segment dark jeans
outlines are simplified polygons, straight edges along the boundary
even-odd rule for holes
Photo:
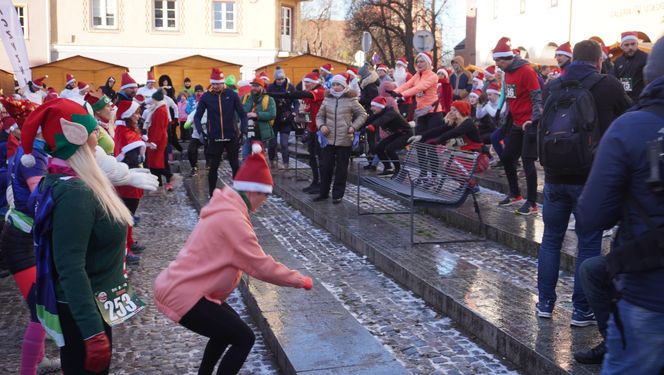
[[[307,148],[309,156],[308,162],[312,171],[312,185],[318,185],[320,182],[320,170],[318,162],[321,156],[321,149],[317,137],[315,133],[309,133],[309,137],[307,143]]]
[[[583,189],[583,185],[549,184],[544,185],[544,202],[543,211],[544,231],[538,255],[538,288],[540,301],[556,301],[557,297],[555,292],[555,288],[558,280],[560,265],[560,252],[571,214],[576,215],[576,208],[578,199]],[[586,232],[577,222],[576,231],[578,246],[573,294],[572,299],[574,309],[583,312],[590,312],[590,307],[585,297],[579,275],[579,268],[586,259],[600,255],[603,231]]]
[[[411,133],[397,133],[389,136],[378,143],[375,148],[376,153],[383,163],[385,168],[388,169],[391,167],[390,159],[394,165],[394,166],[397,171],[400,169],[400,165],[397,152],[400,150],[404,149],[407,143],[408,139],[412,136]]]
[[[320,163],[321,175],[321,181],[320,196],[327,197],[329,194],[333,173],[334,175],[334,183],[332,189],[332,194],[333,198],[343,198],[345,191],[351,152],[351,146],[339,146],[329,145],[321,149]]]
[[[606,338],[607,327],[611,306],[611,296],[613,288],[610,275],[607,270],[607,262],[605,256],[597,256],[585,260],[579,268],[578,277],[589,305],[594,313],[597,323],[599,331],[604,338]]]
[[[239,169],[239,145],[237,139],[227,141],[222,142],[214,140],[208,140],[207,153],[207,157],[210,163],[210,167],[208,173],[209,193],[211,197],[217,184],[218,174],[218,170],[224,150],[227,152],[227,157],[232,170],[233,178]]]
[[[493,131],[493,132],[490,137],[490,141],[496,153],[500,159],[502,159],[503,151],[503,143],[501,142],[504,138],[504,131],[502,127],[500,127]]]
[[[69,308],[68,304],[58,303],[58,311],[61,327],[65,342],[65,346],[60,349],[60,358],[63,375],[109,374],[109,367],[100,373],[92,373],[84,369],[86,354],[84,340],[76,322],[73,317]],[[110,341],[112,351],[112,334],[110,326],[103,322],[104,330]]]
[[[175,121],[172,121],[168,126],[168,142],[177,150],[181,152],[184,151],[179,143],[176,131],[179,125],[179,123]]]
[[[186,328],[198,334],[209,338],[199,370],[198,374],[212,374],[214,367],[226,350],[217,371],[217,375],[238,374],[255,342],[255,336],[253,332],[234,310],[226,303],[219,305],[202,297],[195,306],[182,317],[179,323]]]
[[[505,139],[505,145],[502,156],[504,167],[510,190],[510,195],[515,196],[521,195],[518,182],[517,167],[518,159],[521,157],[526,178],[527,186],[527,200],[530,202],[536,202],[537,198],[537,172],[535,167],[535,163],[537,156],[536,144],[533,144],[533,137],[536,137],[536,128],[534,124],[529,127],[527,134],[519,127],[515,126],[511,126],[510,130]]]
[[[205,147],[204,148],[204,153],[207,158],[207,145],[202,142],[196,138],[191,138],[188,147],[187,152],[188,160],[192,169],[197,167],[198,157],[198,151],[201,146]]]
[[[185,129],[184,127],[184,123],[185,125],[186,121],[180,120],[179,125],[180,125],[180,129],[181,139],[184,140],[190,140],[192,131],[191,129]]]
[[[429,139],[441,135],[445,128],[443,117],[441,112],[435,112],[418,117],[415,129],[415,134],[423,136],[421,140],[423,142]],[[435,151],[432,147],[424,147],[417,150],[418,165],[420,166],[420,177],[426,176],[429,170],[436,171],[436,161],[437,157]]]
[[[283,163],[288,166],[289,160],[289,154],[288,143],[290,132],[280,132],[271,139],[268,144],[268,156],[270,161],[273,161],[277,159],[277,138],[279,138],[279,145]]]

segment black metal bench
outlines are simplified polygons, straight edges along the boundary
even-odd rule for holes
[[[401,168],[398,174],[391,177],[361,176],[361,169],[358,163],[357,206],[359,215],[384,214],[410,214],[410,238],[411,244],[432,244],[478,242],[484,240],[484,226],[476,196],[470,183],[478,163],[479,153],[468,152],[443,146],[431,145],[419,142],[412,145],[401,164]],[[464,204],[469,195],[473,198],[474,208],[480,222],[480,238],[468,240],[439,240],[415,241],[414,224],[415,207],[427,207],[438,206],[446,208],[456,208]],[[393,194],[409,201],[409,209],[398,211],[361,211],[360,202],[361,184]]]

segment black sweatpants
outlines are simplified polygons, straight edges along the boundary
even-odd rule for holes
[[[334,183],[332,189],[332,194],[333,198],[341,198],[344,196],[346,185],[351,152],[352,150],[350,146],[340,146],[328,145],[321,149],[320,165],[321,173],[321,181],[320,196],[326,197],[329,196],[330,187],[332,184],[332,177],[334,174]]]
[[[186,328],[198,334],[209,338],[198,373],[199,375],[212,373],[216,364],[225,352],[217,371],[217,375],[237,374],[242,367],[255,341],[255,335],[251,329],[227,303],[219,305],[202,297],[194,307],[183,316],[179,323]]]
[[[391,167],[391,162],[387,160],[392,160],[396,171],[400,171],[400,165],[397,152],[405,147],[409,138],[413,135],[408,131],[407,133],[396,133],[389,136],[382,140],[376,145],[375,150],[376,153],[383,163],[385,168],[388,169]]]
[[[228,160],[232,170],[233,178],[239,169],[239,150],[240,146],[237,139],[233,139],[228,141],[212,140],[208,140],[207,153],[207,157],[210,163],[208,174],[209,193],[211,197],[217,184],[218,174],[218,169],[220,165],[223,152],[226,151]]]
[[[183,150],[179,142],[177,135],[177,128],[181,125],[176,121],[172,121],[168,126],[168,140],[169,144],[173,146],[174,148],[180,152],[184,151]]]
[[[103,371],[98,373],[89,372],[84,369],[86,354],[84,340],[76,322],[72,315],[68,304],[58,303],[57,308],[61,327],[65,342],[65,346],[60,349],[60,358],[62,371],[64,375],[109,374],[109,367]],[[110,341],[112,351],[112,332],[110,326],[103,322],[104,330]]]
[[[525,135],[522,128],[517,126],[512,125],[505,139],[505,145],[501,159],[504,165],[505,174],[508,181],[510,191],[510,195],[515,196],[521,195],[518,182],[517,167],[518,160],[521,156],[526,177],[527,187],[527,200],[532,203],[537,201],[537,172],[535,166],[535,161],[537,160],[536,139],[536,128],[537,124],[533,123],[527,129]]]
[[[309,133],[309,137],[307,143],[307,148],[309,156],[308,160],[310,167],[312,171],[312,185],[318,185],[320,182],[320,172],[318,160],[320,159],[321,155],[321,150],[316,133]]]
[[[202,142],[196,138],[191,138],[188,145],[187,154],[188,159],[191,168],[197,167],[198,155],[198,151],[201,146],[205,147],[204,148],[204,153],[207,158],[207,145]]]
[[[415,134],[424,136],[421,140],[422,142],[426,141],[425,135],[428,136],[432,134],[436,134],[440,135],[444,130],[446,125],[444,124],[442,112],[434,112],[421,116],[417,120],[415,130]],[[420,172],[419,177],[426,177],[429,171],[436,171],[436,158],[435,151],[430,147],[424,147],[419,149],[417,155]]]

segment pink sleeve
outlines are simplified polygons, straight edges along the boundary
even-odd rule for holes
[[[258,279],[272,284],[297,288],[304,288],[304,276],[298,272],[290,269],[284,265],[276,261],[270,256],[265,254],[259,243],[253,228],[246,217],[241,217],[226,226],[227,233],[232,233],[232,245],[234,249],[234,256],[233,263],[237,268]]]
[[[396,91],[401,93],[405,97],[410,97],[414,96],[420,92],[424,92],[431,87],[436,85],[438,80],[437,76],[434,74],[430,74],[432,75],[427,74],[426,76],[422,75],[419,81],[415,84],[411,84],[412,87],[401,91]],[[404,86],[411,82],[415,79],[415,75],[412,79],[407,82]]]

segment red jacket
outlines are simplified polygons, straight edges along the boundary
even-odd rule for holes
[[[443,112],[448,113],[450,109],[453,97],[453,92],[452,87],[448,79],[444,78],[438,80],[438,93],[439,101]]]
[[[168,141],[168,133],[169,115],[167,105],[160,105],[151,116],[150,122],[150,126],[148,129],[148,142],[156,144],[157,149],[147,149],[147,160],[148,168],[153,169],[165,169],[165,154]]]
[[[116,123],[114,142],[115,143],[114,154],[117,157],[137,148],[141,147],[145,147],[145,143],[142,141],[141,136],[137,131],[130,128],[125,125]],[[139,199],[143,197],[144,190],[131,186],[117,186],[116,190],[121,198]]]
[[[316,117],[325,97],[325,87],[319,86],[314,89],[310,91],[314,98],[308,98],[302,99],[310,115],[311,121],[308,126],[309,132],[314,133],[318,130],[316,122]]]

